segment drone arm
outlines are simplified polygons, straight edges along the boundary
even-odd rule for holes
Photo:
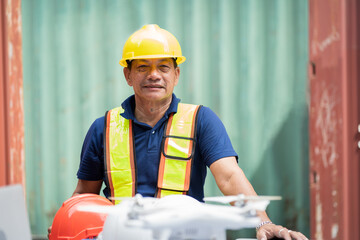
[[[219,188],[224,195],[234,195],[243,194],[249,196],[257,195],[254,189],[251,184],[246,177],[244,173],[237,163],[235,157],[229,157],[225,158],[221,158],[210,165],[210,169],[212,173]],[[270,221],[265,211],[258,211],[258,215],[261,219],[261,221]]]

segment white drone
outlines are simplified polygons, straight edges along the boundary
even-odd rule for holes
[[[120,204],[113,206],[86,206],[80,210],[95,212],[108,213],[103,229],[97,239],[100,240],[116,240],[120,239],[131,240],[175,240],[192,239],[197,240],[201,239],[222,240],[226,240],[226,230],[236,230],[244,228],[254,228],[261,222],[257,216],[256,211],[264,211],[268,205],[270,200],[278,200],[278,197],[245,197],[244,195],[206,198],[203,200],[208,201],[226,203],[235,202],[235,207],[231,206],[213,205],[199,202],[191,197],[184,195],[171,195],[160,199],[154,198],[144,197],[137,195],[133,198],[124,198]]]

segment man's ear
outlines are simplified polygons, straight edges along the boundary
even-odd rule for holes
[[[178,66],[175,70],[175,87],[178,83],[178,82],[180,74],[180,69]]]
[[[128,85],[131,86],[132,86],[132,82],[130,78],[130,76],[131,70],[129,68],[125,67],[123,69],[124,76],[126,80]]]

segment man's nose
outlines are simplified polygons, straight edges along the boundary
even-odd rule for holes
[[[152,66],[150,70],[150,72],[148,78],[148,79],[152,80],[156,80],[160,79],[160,76],[159,69],[158,69],[154,66]]]

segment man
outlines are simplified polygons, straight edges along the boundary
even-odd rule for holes
[[[124,67],[123,72],[128,85],[133,88],[134,94],[122,103],[121,107],[108,111],[105,116],[95,120],[88,132],[83,145],[80,166],[78,172],[78,184],[73,194],[92,193],[99,194],[103,181],[107,185],[103,193],[108,197],[133,196],[136,192],[145,196],[160,197],[171,194],[187,194],[201,201],[204,196],[203,187],[206,175],[206,167],[210,168],[218,186],[224,195],[236,195],[241,193],[247,195],[257,195],[237,163],[237,155],[232,146],[229,138],[223,125],[217,116],[209,108],[200,106],[178,103],[181,101],[172,93],[178,82],[181,69],[177,66],[186,60],[182,55],[180,46],[175,37],[170,33],[156,25],[146,25],[129,37],[125,44],[120,65]],[[299,233],[271,223],[265,212],[257,213],[263,222],[258,226],[257,239],[270,239],[274,237],[302,240],[307,238]]]

